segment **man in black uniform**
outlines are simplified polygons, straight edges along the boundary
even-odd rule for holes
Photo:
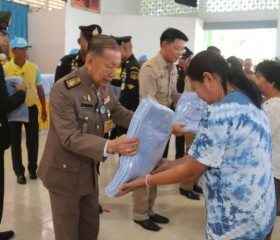
[[[11,96],[9,96],[6,86],[3,69],[2,65],[0,63],[0,137],[1,135],[0,142],[0,222],[1,222],[3,210],[4,190],[4,152],[10,145],[10,135],[8,122],[6,114],[14,110],[21,104],[25,101],[27,86],[24,84],[15,84],[16,93]],[[7,35],[8,34],[7,30],[10,20],[11,12],[0,11],[0,53],[4,52],[9,42]],[[13,237],[14,233],[12,230],[4,232],[0,232],[0,240],[7,240]]]
[[[85,59],[88,46],[88,41],[93,37],[102,33],[102,29],[99,25],[93,24],[94,25],[84,26],[79,26],[80,31],[81,29],[80,36],[77,41],[80,46],[80,51],[76,54],[70,54],[63,57],[59,62],[57,66],[55,74],[55,78],[54,80],[56,81],[68,74],[79,67],[83,66],[85,62]]]
[[[119,100],[124,107],[129,110],[135,111],[139,104],[139,84],[138,77],[139,73],[140,65],[133,53],[132,50],[131,36],[127,36],[119,37],[112,36],[117,42],[120,45],[122,62],[121,67],[122,70],[121,75],[121,90]],[[117,128],[117,137],[127,133],[127,129],[119,126]]]

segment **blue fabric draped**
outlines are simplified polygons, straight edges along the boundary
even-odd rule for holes
[[[29,115],[27,106],[25,102],[13,111],[8,114],[8,120],[9,122],[12,121],[29,122]],[[7,90],[10,96],[14,94],[15,94],[16,91],[13,85],[14,84],[21,84],[22,82],[22,81],[21,77],[13,76],[15,77],[7,77],[5,78],[6,82]]]
[[[9,39],[11,40],[16,37],[22,37],[26,39],[28,42],[28,30],[27,17],[29,10],[29,6],[13,2],[9,2],[5,0],[1,0],[0,3],[0,10],[3,11],[11,11],[12,15],[11,23],[9,27]]]
[[[137,137],[140,141],[137,154],[133,156],[120,156],[120,164],[119,168],[111,181],[105,189],[106,194],[111,197],[112,197],[119,193],[119,186],[124,183],[132,180],[138,177],[144,176],[152,171],[161,158],[171,133],[171,127],[173,115],[174,114],[172,110],[158,103],[151,98],[143,99],[135,112],[131,121],[127,134],[128,137]]]

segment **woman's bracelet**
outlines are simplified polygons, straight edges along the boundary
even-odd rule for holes
[[[145,184],[147,187],[151,187],[150,186],[148,183],[148,177],[152,175],[149,174],[145,176]]]

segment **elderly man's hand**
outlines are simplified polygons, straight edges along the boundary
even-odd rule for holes
[[[113,140],[109,140],[107,146],[107,152],[110,153],[118,153],[127,156],[132,156],[136,154],[138,149],[139,141],[137,138],[130,138],[125,135],[123,135]]]

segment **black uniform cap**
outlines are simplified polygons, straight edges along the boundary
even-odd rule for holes
[[[111,35],[111,37],[115,39],[118,44],[121,45],[125,43],[130,42],[132,38],[131,36],[124,36],[118,37]]]
[[[193,54],[193,53],[189,48],[185,47],[184,46],[185,49],[182,54],[180,58],[182,59],[186,59],[192,56]]]
[[[2,32],[4,34],[8,34],[8,27],[10,24],[11,16],[11,12],[9,11],[0,11],[0,32]]]
[[[99,25],[93,24],[94,25],[84,26],[80,26],[79,28],[81,31],[84,37],[88,40],[89,40],[93,37],[98,35],[102,33],[102,29]]]

